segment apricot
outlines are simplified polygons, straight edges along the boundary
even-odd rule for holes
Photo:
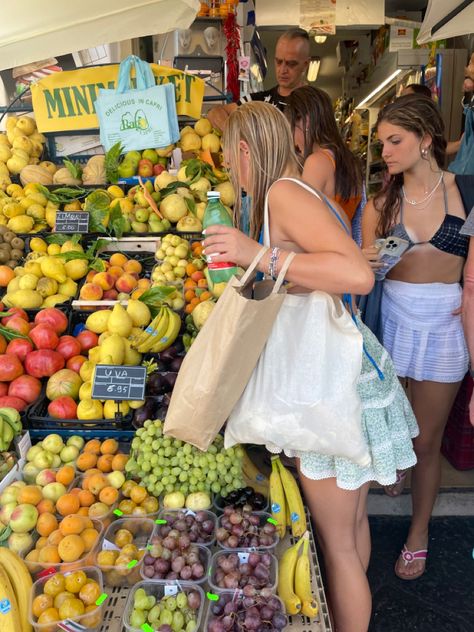
[[[85,550],[85,544],[81,536],[75,534],[71,534],[65,536],[58,545],[57,551],[61,560],[65,562],[74,562],[81,558]]]
[[[128,261],[128,259],[124,254],[120,253],[113,253],[110,258],[109,262],[111,266],[119,266],[123,268],[124,266]]]
[[[128,456],[128,455],[123,454],[119,453],[114,455],[112,462],[112,470],[115,471],[124,471],[127,462],[129,457]]]
[[[83,452],[91,452],[99,456],[100,452],[101,443],[99,439],[91,439],[85,444],[83,448]]]
[[[32,549],[25,557],[25,560],[29,562],[38,562],[40,550],[36,549]]]
[[[137,279],[128,273],[125,273],[116,281],[115,286],[118,292],[121,292],[129,294],[136,288],[138,283]]]
[[[109,506],[113,505],[117,500],[119,495],[118,490],[111,486],[106,486],[100,491],[99,496],[99,500],[105,504]]]
[[[92,280],[96,274],[96,271],[92,270],[90,270],[87,275],[85,281],[88,283],[92,282]]]
[[[36,527],[37,532],[42,536],[48,537],[54,531],[58,528],[58,522],[55,516],[51,513],[41,513],[38,518],[37,522]]]
[[[124,271],[128,273],[136,273],[140,274],[142,270],[142,266],[140,262],[134,259],[129,259],[123,266]]]
[[[37,550],[39,550],[48,544],[48,538],[45,536],[40,536],[36,542],[35,546]]]
[[[80,487],[74,487],[70,489],[68,493],[77,496],[82,491]]]
[[[101,472],[107,473],[112,471],[112,465],[113,455],[111,454],[103,454],[98,458],[97,465]]]
[[[92,283],[97,285],[104,290],[109,290],[113,288],[115,283],[115,277],[111,275],[107,272],[99,272],[95,274]]]
[[[97,454],[90,452],[84,452],[78,456],[76,463],[77,468],[82,471],[85,471],[96,466],[97,460]]]
[[[138,282],[137,287],[141,289],[149,289],[151,285],[151,283],[150,279],[144,278],[142,278],[138,280]]]
[[[78,496],[81,507],[84,508],[90,507],[95,501],[95,498],[93,494],[88,490],[80,490]]]
[[[38,618],[46,610],[53,607],[54,601],[52,595],[43,594],[39,594],[33,599],[32,604],[32,614]]]
[[[87,478],[88,483],[87,485],[90,492],[96,496],[98,495],[103,488],[107,486],[108,482],[104,475],[101,473],[99,474],[94,474],[88,477]]]
[[[57,546],[64,536],[63,535],[59,528],[58,528],[53,531],[52,531],[48,537],[48,544]]]
[[[76,514],[72,514],[64,517],[59,524],[59,530],[63,536],[74,535],[80,534],[85,528],[84,517],[80,515]]]
[[[75,474],[75,470],[72,466],[68,465],[64,465],[64,466],[60,468],[56,474],[56,481],[61,483],[66,486],[70,485],[74,478]]]
[[[89,515],[89,507],[87,507],[83,506],[85,507],[80,507],[77,513],[81,516],[86,517]]]
[[[67,516],[71,514],[75,514],[78,510],[80,506],[79,495],[74,494],[66,493],[58,499],[56,505],[56,509],[59,514],[63,516]]]
[[[59,554],[59,546],[51,545],[46,545],[40,549],[38,560],[41,563],[47,563],[56,564],[61,562],[61,558]]]
[[[37,505],[43,498],[42,492],[40,487],[35,485],[26,485],[20,489],[17,499],[17,504],[26,504]]]
[[[103,289],[98,285],[94,283],[85,283],[82,287],[80,291],[80,299],[85,300],[90,300],[94,301],[101,300],[103,295]]]
[[[137,300],[145,293],[146,289],[142,288],[138,288],[131,293],[130,297],[135,300]]]
[[[119,448],[119,445],[116,439],[111,438],[103,441],[100,447],[100,452],[104,455],[113,455],[117,453]]]
[[[143,487],[139,485],[137,485],[131,489],[130,496],[131,500],[138,505],[142,503],[148,495],[148,494],[147,490]]]
[[[87,528],[79,535],[83,540],[86,552],[89,552],[95,545],[99,536],[99,534],[97,530],[93,528]]]
[[[48,513],[54,513],[55,510],[55,506],[52,500],[46,499],[42,499],[36,506],[37,510],[39,514]]]

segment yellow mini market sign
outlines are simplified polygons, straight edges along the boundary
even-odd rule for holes
[[[119,65],[107,65],[54,73],[40,80],[31,86],[33,107],[39,132],[74,131],[84,129],[94,129],[99,127],[98,119],[95,110],[95,101],[101,89],[115,89]],[[175,85],[177,114],[196,118],[200,117],[205,86],[204,81],[193,75],[169,68],[150,63],[157,85],[171,82]]]

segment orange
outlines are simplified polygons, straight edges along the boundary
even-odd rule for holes
[[[73,480],[75,475],[75,471],[73,467],[69,465],[65,465],[59,469],[56,475],[56,481],[61,483],[67,487]]]
[[[71,534],[64,537],[59,544],[57,551],[62,561],[67,562],[74,562],[81,558],[85,550],[85,546],[84,542],[80,536],[75,534]]]
[[[111,266],[119,266],[123,268],[124,266],[128,261],[128,259],[124,254],[120,253],[115,253],[110,257],[109,262]]]
[[[43,498],[42,492],[39,486],[33,485],[27,485],[19,489],[20,491],[17,497],[17,504],[26,504],[37,505]]]
[[[101,443],[100,440],[96,439],[91,439],[85,444],[83,448],[83,452],[90,452],[94,454],[99,455],[100,453],[100,447]]]
[[[55,506],[52,500],[44,499],[40,501],[36,507],[39,514],[48,513],[54,513],[55,511]]]
[[[48,544],[57,546],[62,539],[64,537],[59,528],[58,528],[49,534],[48,539]]]
[[[197,282],[196,282],[190,278],[189,278],[185,280],[184,284],[184,288],[185,290],[189,289],[193,289],[197,287]]]
[[[113,455],[111,454],[103,454],[98,458],[97,465],[101,472],[107,473],[112,471],[112,465]]]
[[[82,471],[85,471],[96,466],[97,460],[97,454],[90,452],[84,452],[78,456],[76,463],[77,468]]]
[[[47,537],[54,531],[58,528],[58,522],[55,516],[51,513],[43,513],[39,515],[36,526],[36,529],[40,535]]]
[[[129,457],[127,457],[129,456],[124,454],[118,453],[113,456],[112,465],[112,470],[115,471],[124,471],[127,462]]]
[[[79,495],[72,494],[66,493],[57,500],[56,505],[56,509],[59,514],[63,516],[68,516],[77,513],[80,506]]]
[[[107,480],[101,472],[100,474],[94,474],[86,479],[88,480],[87,486],[88,490],[97,496],[103,488],[107,486]]]
[[[80,490],[79,494],[78,492],[78,497],[81,507],[86,507],[86,508],[93,504],[95,502],[95,498],[93,494],[88,490]]]
[[[118,490],[111,486],[106,486],[100,491],[99,496],[99,500],[109,506],[113,505],[117,500],[119,495]]]
[[[52,608],[54,601],[52,595],[43,594],[39,594],[33,599],[32,606],[32,612],[34,616],[38,618],[42,613],[49,608]]]
[[[116,439],[107,439],[103,441],[100,447],[100,450],[103,455],[108,454],[112,455],[117,453],[119,448],[119,445]]]
[[[59,547],[52,545],[47,545],[40,549],[38,560],[41,563],[49,563],[53,564],[61,562],[61,558],[59,555]]]
[[[99,536],[99,534],[97,530],[93,528],[86,528],[81,534],[81,538],[83,539],[86,552],[89,552],[95,545]]]
[[[84,517],[80,515],[76,514],[72,514],[63,518],[59,525],[59,530],[63,536],[67,536],[73,534],[80,534],[85,527]]]

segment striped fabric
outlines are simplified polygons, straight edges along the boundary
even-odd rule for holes
[[[385,279],[384,283],[381,310],[384,346],[390,353],[399,377],[409,377],[419,381],[432,381],[450,383],[462,380],[468,369],[468,353],[464,337],[460,314],[453,317],[452,312],[461,306],[462,289],[458,283],[448,284],[439,283],[417,284]]]

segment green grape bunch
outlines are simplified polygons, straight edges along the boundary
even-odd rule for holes
[[[243,450],[238,446],[224,449],[223,437],[218,435],[205,453],[190,444],[163,434],[163,421],[157,420],[146,420],[143,427],[137,430],[131,445],[131,454],[126,466],[126,471],[129,477],[138,478],[150,494],[157,497],[164,493],[181,492],[186,496],[190,493],[199,492],[213,493],[225,496],[234,490],[245,486],[242,471]]]

